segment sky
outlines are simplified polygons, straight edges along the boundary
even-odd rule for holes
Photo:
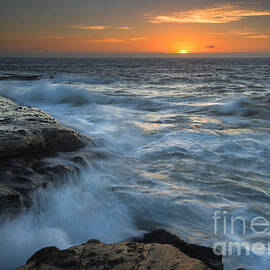
[[[149,53],[156,54],[177,54],[181,55],[230,53],[231,54],[251,54],[270,55],[270,0],[253,1],[249,0],[242,1],[192,0],[185,1],[177,0],[59,0],[0,0],[0,55],[34,54],[76,54],[145,54]]]

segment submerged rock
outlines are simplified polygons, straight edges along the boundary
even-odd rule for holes
[[[21,75],[11,74],[8,74],[0,76],[0,80],[12,80],[29,81],[37,80],[41,79],[41,76],[39,75]]]
[[[31,192],[40,187],[45,187],[47,182],[59,177],[52,177],[62,175],[70,172],[73,168],[60,164],[54,166],[43,161],[43,157],[51,157],[55,156],[60,152],[73,152],[91,143],[91,140],[75,131],[60,124],[47,114],[38,109],[20,105],[9,99],[0,96],[0,214],[16,212],[21,206],[28,207],[32,204],[30,196]],[[70,155],[70,159],[74,159],[74,155]]]
[[[56,270],[67,269],[78,270],[82,269],[97,270],[111,269],[118,270],[146,270],[150,269],[155,270],[194,270],[223,269],[222,263],[218,268],[213,268],[205,263],[186,254],[180,249],[171,244],[159,243],[159,236],[161,231],[151,232],[151,237],[157,236],[157,239],[151,238],[155,242],[147,243],[137,242],[131,241],[114,244],[106,244],[96,240],[89,240],[87,243],[69,248],[65,250],[60,250],[55,247],[50,247],[44,248],[38,251],[27,261],[26,265],[16,270]],[[163,230],[162,236],[166,233],[167,237],[175,238],[179,238]],[[186,243],[190,248],[191,255],[193,246]],[[210,250],[208,254],[202,253],[206,256],[209,256]],[[148,239],[149,234],[146,238]]]

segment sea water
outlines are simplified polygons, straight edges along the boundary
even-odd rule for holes
[[[95,151],[99,154],[61,187],[53,188],[33,194],[34,207],[0,226],[0,269],[12,269],[23,264],[34,252],[43,247],[53,245],[64,248],[96,238],[107,243],[118,242],[154,229],[163,228],[177,234],[187,241],[211,247],[220,241],[246,243],[255,249],[252,245],[261,242],[267,247],[270,229],[270,203],[270,59],[255,58],[249,59],[203,59],[75,58],[0,58],[0,74],[32,74],[43,75],[39,81],[0,81],[0,94],[10,97],[21,103],[40,108],[54,117],[60,122],[93,138],[96,143],[95,149],[83,149],[82,151]],[[232,256],[224,256],[225,269],[230,270],[240,266],[249,269],[268,269],[270,254],[265,251],[258,255],[251,252],[248,256],[243,250],[241,256],[234,251]],[[264,223],[255,233],[250,225],[253,219],[260,218],[254,221]],[[233,224],[231,218],[239,218]]]

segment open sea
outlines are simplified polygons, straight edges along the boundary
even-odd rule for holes
[[[180,58],[176,59],[102,58],[0,58],[0,74],[35,74],[43,76],[38,81],[0,81],[0,94],[10,97],[21,103],[40,108],[64,124],[92,137],[96,144],[96,157],[75,176],[60,187],[49,189],[42,194],[33,194],[36,204],[28,211],[14,219],[0,224],[0,269],[7,270],[22,265],[34,252],[43,247],[53,245],[64,248],[95,238],[108,243],[121,241],[154,229],[163,228],[175,233],[187,241],[211,247],[219,242],[244,244],[252,248],[249,256],[243,248],[241,255],[235,251],[224,258],[225,270],[234,270],[238,267],[254,270],[267,270],[270,266],[270,173],[270,59],[257,58],[205,59]],[[256,230],[251,226],[257,224]]]

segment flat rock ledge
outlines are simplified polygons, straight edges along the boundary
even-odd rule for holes
[[[141,239],[134,239],[130,241],[113,244],[106,244],[96,240],[89,240],[87,243],[69,248],[65,250],[60,250],[55,247],[50,247],[44,248],[38,251],[27,261],[26,265],[16,270],[60,270],[64,269],[75,270],[85,269],[94,270],[107,270],[111,269],[118,270],[206,270],[223,270],[222,256],[216,256],[210,248],[202,247],[186,243],[177,236],[169,233],[164,230],[158,230],[147,234]],[[199,253],[200,259],[196,258]],[[187,256],[187,245],[189,252]]]
[[[56,156],[60,152],[73,152],[91,143],[91,140],[75,131],[60,124],[47,114],[38,109],[21,105],[5,97],[0,96],[0,215],[5,216],[8,214],[17,212],[22,205],[27,207],[31,206],[31,192],[40,187],[45,187],[48,182],[59,177],[53,177],[53,175],[62,175],[73,169],[63,165],[52,166],[43,161],[43,158]],[[76,156],[70,156],[76,160]]]

